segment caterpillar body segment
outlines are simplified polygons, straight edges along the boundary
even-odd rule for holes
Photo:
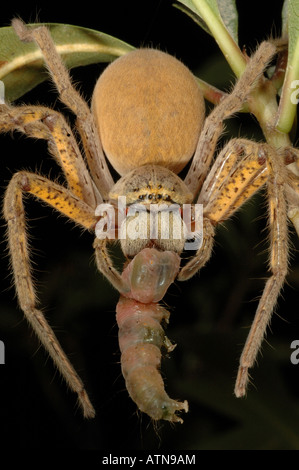
[[[188,401],[181,402],[171,399],[166,393],[160,371],[162,353],[161,349],[171,352],[175,347],[166,336],[161,323],[168,324],[170,313],[158,303],[164,296],[166,291],[176,276],[179,269],[179,256],[171,251],[161,252],[151,248],[146,248],[139,253],[129,264],[125,269],[122,276],[131,288],[130,293],[121,296],[116,309],[116,317],[119,328],[119,342],[121,353],[121,359],[122,371],[129,394],[140,410],[155,420],[166,420],[174,422],[184,422],[177,414],[181,411],[188,411]]]
[[[151,248],[145,248],[137,254],[134,258],[124,270],[122,274],[123,280],[127,283],[130,288],[130,292],[124,295],[145,304],[162,300],[167,290],[176,277],[180,267],[180,257],[175,253],[171,251],[161,251]]]

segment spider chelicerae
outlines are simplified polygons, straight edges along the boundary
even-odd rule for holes
[[[145,207],[144,224],[148,219],[147,207],[151,204],[168,206],[173,203],[182,208],[184,204],[203,204],[203,230],[201,243],[195,254],[180,267],[178,258],[184,250],[185,238],[164,238],[159,230],[156,238],[131,239],[125,236],[121,240],[121,245],[128,262],[123,274],[119,273],[112,264],[107,248],[109,236],[97,236],[94,243],[95,253],[98,268],[121,294],[120,310],[127,312],[135,308],[149,308],[155,318],[168,320],[167,312],[159,310],[158,304],[172,280],[184,281],[193,276],[211,257],[215,227],[227,219],[262,186],[267,187],[271,251],[270,258],[271,275],[267,281],[240,360],[240,365],[234,392],[239,397],[245,395],[248,378],[248,370],[254,363],[287,271],[288,249],[286,191],[297,193],[297,179],[288,169],[287,164],[297,159],[294,153],[290,158],[290,149],[275,150],[270,145],[240,138],[230,140],[214,159],[215,148],[223,129],[223,121],[241,109],[255,87],[265,80],[263,72],[275,54],[277,48],[269,42],[263,42],[248,61],[246,69],[231,91],[205,119],[204,100],[193,75],[181,62],[165,53],[152,49],[142,49],[131,52],[109,65],[96,84],[90,109],[75,88],[46,27],[27,28],[20,20],[13,20],[13,27],[21,41],[36,41],[41,51],[51,77],[56,86],[61,100],[76,116],[76,126],[84,153],[80,151],[78,142],[63,115],[50,108],[41,106],[13,106],[7,103],[0,105],[0,132],[18,130],[30,137],[45,139],[53,156],[60,166],[65,178],[65,185],[61,185],[39,174],[21,171],[13,176],[7,188],[4,204],[4,214],[8,227],[8,237],[16,290],[20,305],[27,319],[71,389],[76,392],[85,417],[93,417],[95,412],[81,380],[70,363],[42,312],[38,309],[32,279],[26,231],[26,223],[22,200],[24,193],[28,193],[45,202],[86,230],[95,232],[98,223],[104,220],[109,223],[105,212],[99,213],[98,207],[107,202],[115,208],[119,197],[126,197],[126,209],[122,227],[118,223],[117,214],[113,224],[116,236],[135,218],[126,212],[135,202]],[[129,392],[139,407],[155,419],[181,420],[176,413],[181,410],[187,411],[187,404],[162,397],[153,410],[146,404],[145,389],[153,385],[150,378],[144,378],[145,382]],[[113,179],[108,168],[106,157],[121,176],[117,183]],[[176,175],[192,160],[184,181]],[[164,336],[161,343],[169,350],[173,348]],[[138,295],[140,272],[144,275],[141,291]],[[150,297],[144,297],[145,285],[149,286]],[[156,326],[146,328],[154,336]],[[143,337],[140,341],[143,345],[149,341]],[[178,217],[183,225],[181,211]],[[159,367],[159,357],[154,368]],[[191,225],[196,223],[194,216]]]

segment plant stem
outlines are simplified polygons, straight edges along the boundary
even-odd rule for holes
[[[278,107],[276,99],[277,90],[271,81],[265,78],[263,78],[260,85],[252,92],[248,100],[249,108],[250,112],[255,115],[265,136],[266,141],[275,148],[277,149],[282,147],[291,145],[288,134],[277,129],[276,124],[276,118],[278,110]]]
[[[246,60],[239,47],[227,30],[221,19],[212,10],[205,0],[192,0],[192,2],[207,25],[223,54],[236,76],[240,77],[246,66]]]

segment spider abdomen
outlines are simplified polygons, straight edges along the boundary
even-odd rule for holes
[[[204,118],[204,101],[200,90],[192,73],[177,59],[163,52],[152,49],[138,49],[121,57],[108,66],[100,77],[94,89],[92,105],[104,151],[114,168],[122,175],[143,164],[152,163],[166,167],[178,174],[193,156]]]

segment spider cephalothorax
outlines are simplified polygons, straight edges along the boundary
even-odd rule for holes
[[[182,206],[192,203],[193,197],[187,187],[181,179],[169,169],[156,165],[147,164],[133,170],[118,180],[109,194],[111,204],[117,207],[119,198],[123,198],[126,209],[125,218],[119,226],[120,235],[122,231],[121,242],[122,250],[126,256],[133,257],[140,251],[151,244],[162,250],[171,250],[180,254],[184,248],[184,228],[185,224],[182,218]],[[128,229],[129,229],[133,236],[129,236]]]
[[[195,79],[189,70],[178,60],[162,52],[150,49],[136,50],[117,60],[108,67],[96,84],[91,111],[73,86],[46,27],[27,29],[21,21],[15,20],[12,25],[22,41],[35,41],[39,46],[61,99],[76,115],[78,129],[85,155],[81,155],[78,144],[65,118],[54,110],[40,106],[20,106],[0,105],[0,132],[17,129],[29,136],[48,140],[50,150],[64,173],[66,185],[60,185],[40,175],[23,171],[14,175],[7,189],[4,206],[4,215],[8,225],[8,236],[18,298],[25,315],[72,390],[76,392],[86,417],[93,417],[94,411],[83,385],[64,353],[41,311],[37,308],[31,274],[22,200],[23,193],[28,193],[47,203],[85,229],[96,232],[94,244],[98,268],[122,295],[117,307],[123,370],[129,392],[139,407],[153,418],[180,421],[177,412],[188,409],[187,403],[171,400],[165,392],[162,379],[158,371],[162,346],[170,352],[173,347],[163,332],[160,321],[168,322],[169,313],[159,305],[169,285],[176,279],[180,281],[188,279],[202,267],[211,255],[215,226],[229,217],[261,187],[266,186],[268,195],[271,248],[270,266],[272,273],[266,284],[241,360],[235,391],[237,397],[245,394],[249,369],[253,365],[287,270],[287,212],[285,191],[296,191],[297,179],[289,173],[282,151],[279,155],[271,146],[242,139],[234,139],[228,142],[213,161],[215,148],[226,118],[240,110],[254,88],[264,80],[263,71],[275,53],[275,46],[266,42],[261,44],[257,51],[248,61],[247,67],[231,93],[204,120],[204,101]],[[121,241],[124,254],[128,259],[122,275],[113,265],[107,249],[111,233],[102,229],[108,226]],[[181,267],[179,258],[191,233],[199,243],[193,256]],[[115,183],[108,169],[106,157],[122,177]],[[155,212],[156,236],[150,231],[150,208]],[[183,181],[178,175],[192,157],[190,167]],[[203,216],[201,234],[194,230],[199,214]],[[121,219],[118,213],[119,199],[126,201]],[[189,222],[184,219],[185,206],[190,205]],[[179,228],[178,232],[172,228],[165,237],[166,224]],[[197,203],[203,206],[203,214],[195,210]],[[145,237],[136,236],[145,225]]]

